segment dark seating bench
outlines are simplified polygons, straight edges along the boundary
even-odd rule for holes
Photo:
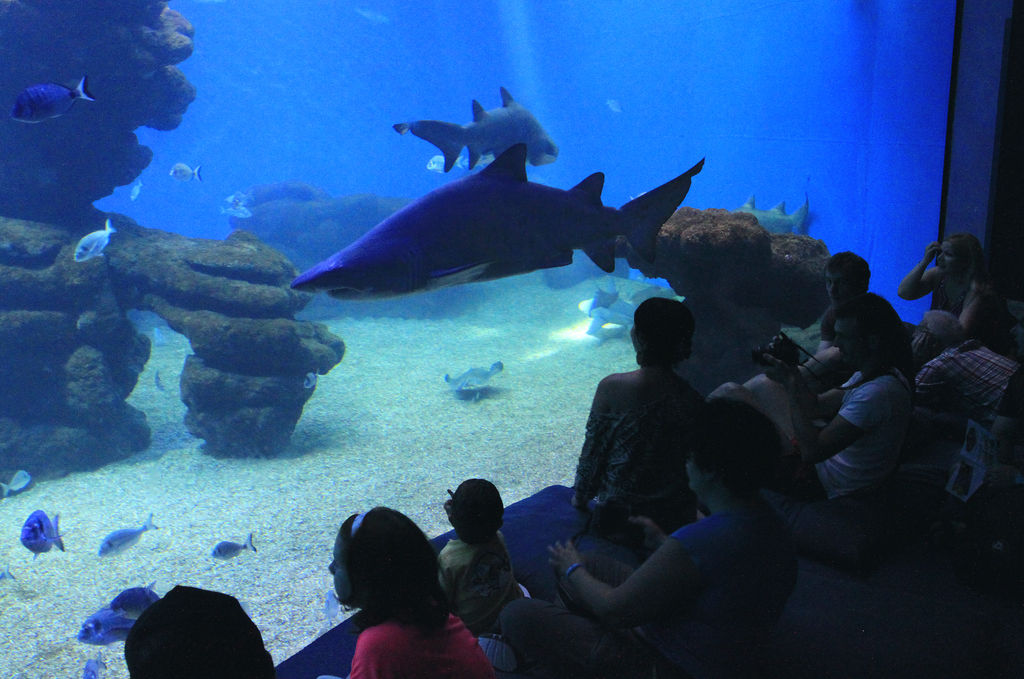
[[[767,651],[761,679],[855,679],[862,678],[953,679],[975,676],[1000,679],[1024,678],[1024,609],[972,591],[957,582],[947,554],[932,551],[922,540],[891,554],[870,573],[852,573],[801,558],[798,582]],[[578,532],[582,516],[569,505],[570,488],[551,486],[530,497],[507,507],[503,530],[518,578],[536,598],[552,599],[555,585],[547,561],[547,545]],[[277,667],[278,679],[313,679],[322,674],[347,677],[356,639],[347,622],[337,626]],[[448,532],[432,540],[439,550],[453,534]]]

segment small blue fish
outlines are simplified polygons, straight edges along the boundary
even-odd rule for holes
[[[32,480],[31,474],[24,470],[20,470],[15,473],[7,484],[0,483],[0,497],[6,498],[10,495],[17,493],[28,487]]]
[[[51,83],[38,84],[28,87],[19,94],[11,112],[11,117],[16,120],[27,123],[37,123],[49,118],[60,116],[67,112],[76,100],[81,99],[88,101],[95,101],[87,91],[87,79],[84,75],[74,89],[70,89],[62,85]]]
[[[0,581],[7,579],[15,580],[15,576],[10,572],[9,566],[6,566],[1,574],[0,572]]]
[[[109,242],[110,235],[116,232],[111,223],[110,218],[105,221],[105,229],[94,231],[82,237],[75,248],[74,259],[77,262],[83,262],[98,256],[102,255],[103,251]]]
[[[212,557],[225,560],[235,557],[242,551],[247,549],[256,552],[252,539],[253,535],[251,532],[244,544],[227,541],[219,542],[214,548],[211,554]]]
[[[161,598],[153,589],[155,582],[143,587],[135,587],[124,590],[110,602],[109,607],[114,613],[126,618],[137,619],[146,608]]]
[[[59,515],[55,515],[52,524],[46,513],[41,510],[36,510],[31,514],[22,527],[20,539],[22,544],[37,556],[41,553],[47,552],[55,545],[63,552],[64,547],[59,531]]]
[[[165,387],[162,383],[158,370],[154,370],[154,383],[156,388],[160,391],[165,391]]]
[[[137,529],[121,529],[113,532],[106,536],[101,544],[98,553],[100,557],[116,554],[122,552],[131,546],[137,543],[145,531],[159,528],[152,522],[153,516],[151,512],[144,525]]]
[[[95,659],[87,660],[83,670],[83,679],[101,679],[103,672],[107,669],[105,663],[102,658],[102,651],[100,651]]]
[[[317,373],[313,372],[308,372],[305,378],[303,385],[305,389],[313,389],[317,384],[318,378]]]
[[[94,645],[107,645],[116,641],[123,641],[127,636],[135,620],[114,613],[108,606],[88,617],[77,634],[77,639],[82,642]]]

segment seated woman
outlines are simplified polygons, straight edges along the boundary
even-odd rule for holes
[[[502,632],[522,662],[523,671],[557,677],[746,677],[757,661],[755,649],[774,626],[796,582],[797,562],[789,536],[779,518],[759,499],[758,490],[771,474],[781,450],[774,426],[763,414],[745,403],[724,399],[711,400],[692,431],[686,464],[690,486],[710,516],[665,535],[649,518],[633,517],[657,549],[636,569],[596,555],[580,555],[571,543],[557,543],[549,548],[563,598],[562,606],[533,599],[521,599],[507,604],[500,617]]]
[[[990,349],[1003,355],[1013,355],[1014,351],[1011,329],[1015,322],[1008,310],[1004,299],[998,294],[986,268],[983,249],[977,238],[970,233],[957,233],[951,235],[941,243],[933,242],[927,245],[923,257],[903,279],[898,288],[898,295],[905,300],[915,300],[932,293],[931,309],[951,312],[958,317],[969,339],[977,339]],[[927,268],[934,258],[936,267]]]
[[[690,356],[694,322],[692,314],[682,302],[659,297],[644,300],[635,310],[632,335],[639,370],[606,376],[597,386],[586,427],[586,436],[577,467],[572,505],[582,510],[595,495],[600,503],[617,503],[629,513],[651,517],[663,530],[669,531],[694,520],[696,513],[695,499],[688,487],[683,460],[684,444],[704,402],[703,397],[675,372],[678,365]]]
[[[413,521],[399,512],[385,507],[376,508],[348,517],[340,527],[334,547],[334,559],[329,566],[338,599],[344,606],[361,609],[353,619],[360,631],[352,663],[350,679],[494,679],[494,670],[475,638],[458,617],[451,614],[438,578],[438,560],[434,548]]]

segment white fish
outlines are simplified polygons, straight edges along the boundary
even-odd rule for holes
[[[369,22],[379,25],[389,23],[390,19],[384,14],[364,8],[354,8],[354,11]]]
[[[606,102],[607,107],[614,113],[619,114],[623,112],[621,105],[619,101],[615,99],[607,99]]]
[[[111,234],[116,233],[116,231],[112,226],[111,221],[107,218],[104,230],[98,230],[90,233],[81,238],[75,249],[74,258],[75,262],[82,262],[101,255],[104,249],[107,245]]]
[[[153,522],[153,514],[151,513],[147,519],[145,524],[137,529],[121,529],[108,534],[101,544],[98,554],[102,557],[103,556],[120,553],[138,542],[144,532],[158,528]]]
[[[173,165],[169,174],[174,178],[180,181],[187,182],[194,178],[198,181],[202,181],[200,173],[201,166],[198,165],[193,169],[186,164],[180,162]]]
[[[252,216],[251,211],[243,205],[234,205],[229,207],[221,206],[220,209],[220,213],[241,218],[248,218]]]
[[[31,476],[26,470],[20,470],[15,473],[7,484],[0,483],[0,497],[6,498],[12,493],[18,492],[26,488],[31,482]]]
[[[131,201],[137,200],[141,191],[142,185],[141,180],[137,180],[131,187],[130,196],[129,196]]]
[[[309,372],[306,376],[303,385],[305,389],[313,389],[317,385],[318,377],[315,372]]]
[[[444,173],[444,157],[441,155],[435,155],[430,158],[425,168],[432,172]],[[468,170],[468,160],[465,155],[460,155],[456,161],[455,167]],[[494,156],[490,154],[484,154],[478,162],[478,167],[483,167],[493,160]]]

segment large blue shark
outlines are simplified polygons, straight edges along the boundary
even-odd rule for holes
[[[681,175],[625,204],[620,210],[602,205],[603,173],[594,173],[568,191],[526,181],[526,146],[519,143],[503,153],[484,170],[436,189],[399,210],[347,247],[295,278],[292,288],[308,291],[324,291],[339,299],[381,298],[515,275],[572,263],[573,249],[583,249],[598,266],[610,273],[614,268],[615,237],[624,235],[637,254],[653,262],[658,231],[685,198],[694,175],[701,171],[703,160]]]
[[[473,121],[465,125],[433,120],[424,120],[396,124],[392,127],[401,134],[409,132],[437,146],[444,154],[444,172],[450,171],[458,159],[463,147],[467,147],[469,158],[469,169],[473,169],[482,156],[488,154],[496,157],[516,143],[525,143],[528,151],[527,158],[532,165],[537,166],[553,162],[558,154],[558,148],[531,112],[517,102],[505,88],[500,87],[502,107],[488,111],[474,99],[472,103]]]

